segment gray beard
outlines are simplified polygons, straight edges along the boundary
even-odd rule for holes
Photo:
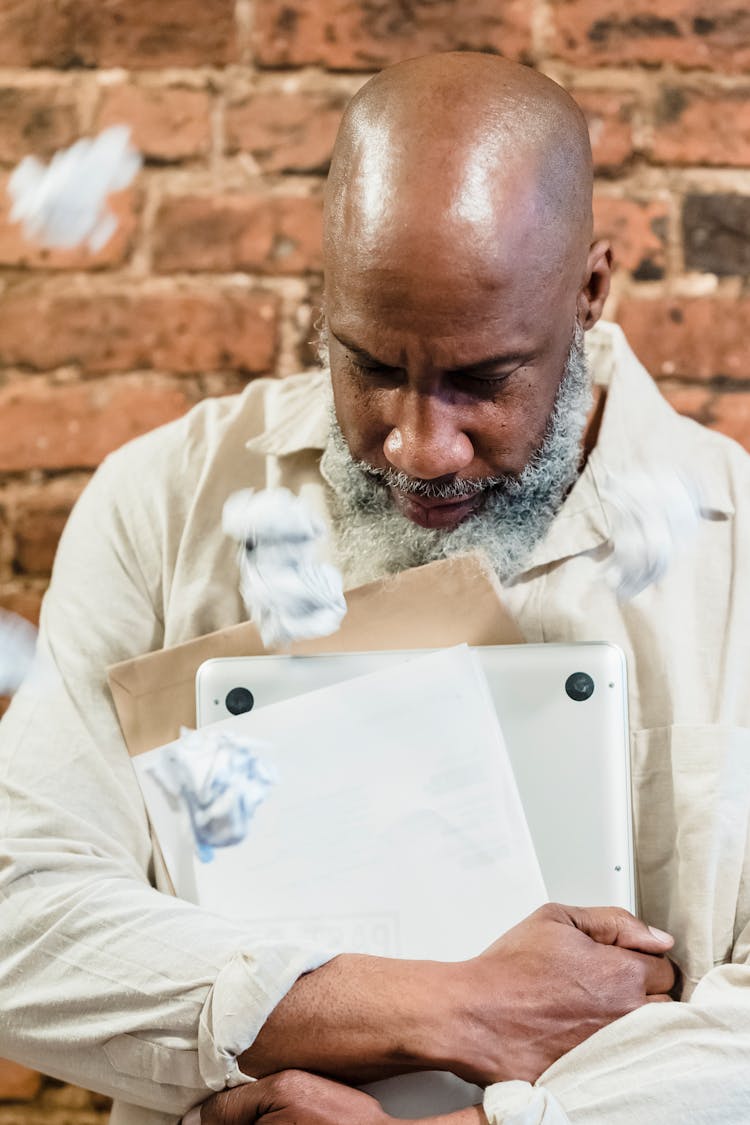
[[[485,554],[501,582],[507,583],[520,574],[536,545],[543,539],[579,473],[583,434],[592,402],[591,381],[584,352],[583,331],[577,323],[543,442],[520,474],[489,478],[479,482],[469,492],[480,490],[486,494],[477,510],[451,530],[422,528],[397,511],[387,487],[392,484],[423,495],[452,497],[466,492],[465,488],[412,481],[391,470],[375,470],[353,458],[334,415],[328,440],[321,462],[321,471],[332,490],[333,545],[335,558],[348,586],[357,585],[450,556],[479,551]]]

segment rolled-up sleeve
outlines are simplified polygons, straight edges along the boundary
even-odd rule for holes
[[[750,1056],[750,969],[745,968],[736,997],[723,995],[683,1004],[646,1006],[600,1032],[549,1069],[534,1088],[505,1090],[521,1084],[502,1083],[488,1089],[485,1096],[485,1109],[490,1125],[627,1125],[685,1125],[719,1125],[750,1120],[750,1078],[747,1067]]]
[[[142,799],[104,681],[108,664],[160,645],[158,574],[163,560],[138,555],[139,528],[126,527],[116,503],[118,475],[105,466],[85,492],[66,529],[43,610],[38,668],[13,701],[0,726],[0,1055],[135,1105],[177,1116],[212,1091],[246,1080],[235,1061],[297,978],[325,961],[328,955],[309,948],[258,944],[239,924],[157,891],[151,883],[151,842]]]
[[[484,1106],[490,1125],[664,1125],[722,1125],[750,1121],[750,925],[741,934],[734,951],[736,962],[716,967],[701,980],[687,1003],[655,1003],[646,1005],[599,1032],[560,1059],[541,1076],[536,1086],[515,1082],[500,1083],[486,1090]]]

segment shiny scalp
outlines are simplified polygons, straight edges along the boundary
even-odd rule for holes
[[[378,253],[384,244],[413,226],[460,237],[463,245],[485,248],[502,237],[503,223],[515,222],[521,211],[539,234],[539,249],[552,269],[570,264],[578,274],[583,267],[592,236],[592,162],[587,126],[579,107],[561,87],[541,73],[498,57],[469,51],[424,56],[391,66],[366,83],[348,106],[338,133],[326,193],[326,255],[329,263],[353,246]]]

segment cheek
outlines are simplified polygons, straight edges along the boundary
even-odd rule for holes
[[[377,394],[357,387],[351,379],[338,378],[332,372],[332,381],[335,411],[338,422],[352,454],[357,459],[380,465],[382,460],[382,448],[389,431]]]
[[[477,459],[483,462],[487,475],[499,475],[505,473],[519,474],[541,445],[544,439],[555,396],[554,388],[549,394],[540,394],[538,381],[530,380],[515,387],[501,399],[477,407],[470,434]]]

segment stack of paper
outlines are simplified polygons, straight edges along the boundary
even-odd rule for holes
[[[544,885],[489,690],[477,656],[462,645],[233,718],[221,724],[267,744],[260,755],[278,779],[257,809],[244,842],[217,851],[212,863],[201,863],[194,850],[188,813],[168,799],[153,770],[175,744],[139,755],[134,761],[152,821],[177,892],[216,912],[240,918],[264,940],[298,940],[333,949],[398,957],[460,960],[473,956],[546,899]],[[477,1101],[473,1089],[443,1076],[417,1075],[370,1086],[390,1112],[415,1115],[442,1112]]]

